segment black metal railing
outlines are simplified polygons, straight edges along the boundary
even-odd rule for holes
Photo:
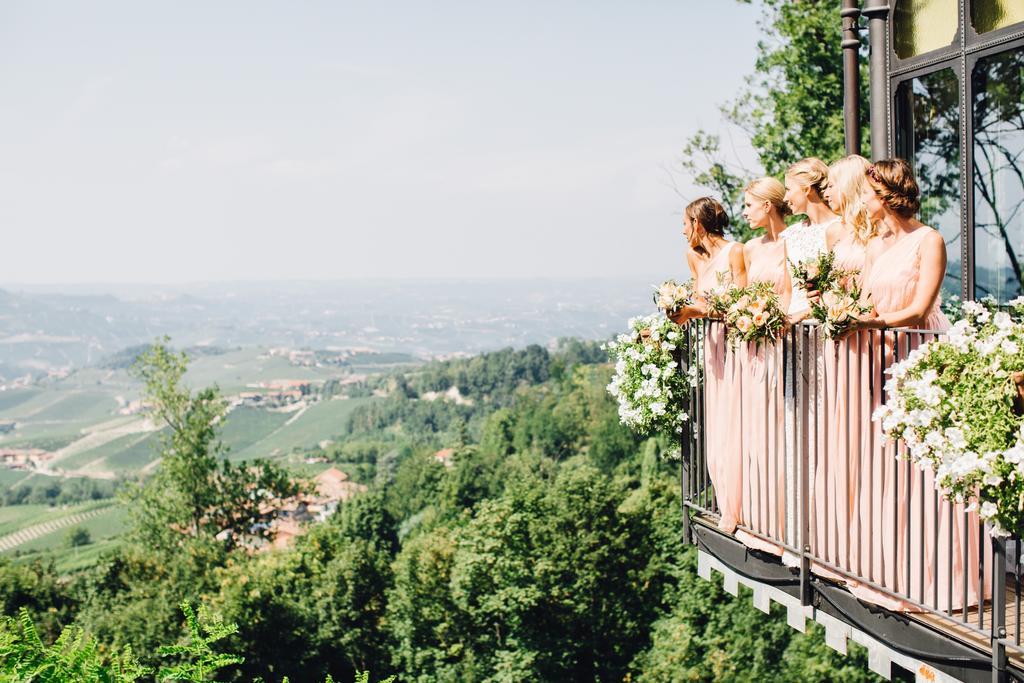
[[[807,323],[790,327],[780,342],[759,348],[744,344],[730,346],[720,321],[698,320],[687,324],[681,362],[683,372],[698,366],[698,380],[685,401],[690,420],[682,438],[682,488],[685,508],[757,549],[778,555],[799,573],[804,604],[810,604],[812,578],[843,583],[856,597],[890,610],[929,614],[974,645],[988,644],[995,672],[1005,670],[1007,653],[1024,653],[1021,641],[1021,548],[1018,540],[993,538],[975,513],[947,501],[936,488],[932,472],[912,464],[905,444],[886,439],[871,414],[883,401],[887,369],[939,333],[925,330],[893,329],[860,331],[836,342],[824,339],[818,326]],[[729,510],[737,510],[736,495],[742,499],[734,531]],[[684,520],[686,537],[691,539],[689,512]]]

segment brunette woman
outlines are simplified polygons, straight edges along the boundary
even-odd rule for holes
[[[892,609],[916,610],[915,601],[941,610],[963,608],[965,592],[969,606],[991,591],[987,583],[979,588],[979,525],[977,515],[938,498],[933,473],[926,469],[923,473],[911,463],[904,448],[886,442],[878,430],[873,436],[875,455],[868,477],[877,501],[861,513],[861,533],[869,533],[882,552],[875,552],[869,564],[870,578],[900,598],[852,586],[852,591]],[[942,235],[915,218],[920,205],[918,187],[909,164],[901,159],[878,161],[866,170],[867,186],[862,196],[869,219],[879,225],[882,236],[874,238],[867,246],[864,290],[874,309],[857,324],[862,329],[909,328],[941,332],[950,326],[940,307],[940,290],[946,267],[946,248]],[[881,371],[921,343],[921,335],[895,332],[874,333],[876,366],[873,379],[872,412],[883,402]]]
[[[729,533],[733,532],[740,521],[743,480],[742,445],[735,424],[740,417],[730,408],[741,392],[736,358],[726,341],[724,323],[712,322],[705,328],[704,345],[704,381],[705,449],[707,465],[720,513],[719,528]],[[713,198],[703,197],[689,204],[684,211],[684,225],[690,249],[686,259],[695,285],[696,302],[672,317],[678,323],[708,316],[707,294],[720,285],[733,284],[744,287],[746,279],[742,245],[727,239],[724,234],[729,222],[724,208]]]

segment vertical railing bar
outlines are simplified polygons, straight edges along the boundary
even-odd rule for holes
[[[868,415],[868,459],[869,467],[868,490],[868,528],[861,531],[869,538],[873,538],[875,510],[874,505],[875,500],[874,491],[874,462],[875,428]],[[868,404],[869,408],[873,405],[876,382],[874,374],[874,330],[867,330],[867,349],[861,349],[858,344],[858,352],[866,352],[868,363],[869,395],[871,399]],[[868,553],[867,575],[870,580],[882,583],[881,577],[876,575],[874,567],[875,543],[870,541],[867,545]],[[861,333],[857,331],[859,343]],[[878,499],[882,500],[881,490]],[[873,540],[880,542],[881,538]]]
[[[798,517],[798,546],[801,552],[800,574],[801,578],[801,604],[806,605],[811,604],[810,562],[808,536],[809,485],[808,464],[810,453],[810,445],[808,441],[806,447],[801,447],[798,451],[799,500]],[[801,419],[799,433],[803,435],[808,432],[808,415],[811,409],[808,404],[809,392],[805,391],[802,396],[803,405],[797,412],[797,417]],[[803,358],[806,365],[810,356],[807,350],[807,340],[812,338],[807,326],[801,326],[800,342],[804,344]],[[817,360],[813,357],[814,371],[814,392],[817,397]],[[813,350],[818,350],[817,338],[815,329]],[[799,443],[803,445],[806,441],[802,437]],[[814,424],[818,425],[816,411]],[[818,405],[815,401],[814,411]],[[815,440],[815,451],[818,446]]]
[[[948,603],[947,608],[948,614],[951,618],[954,614],[953,599],[953,571],[955,562],[953,540],[953,529],[955,518],[954,506],[951,501],[948,504],[948,551],[949,563],[948,586]]]
[[[993,680],[998,681],[1006,680],[1006,659],[1005,644],[1002,640],[1006,637],[1005,622],[1005,539],[991,537],[993,552],[993,589],[992,602],[993,610],[991,630]],[[984,593],[979,593],[979,614],[983,614]],[[984,534],[984,527],[980,530]]]
[[[926,492],[925,485],[925,473],[923,469],[919,469],[919,475],[918,479],[920,492],[919,501],[920,526],[919,539],[920,543],[919,570],[919,591],[921,604],[926,604],[925,589],[925,571],[926,557],[925,550],[926,544],[925,540],[926,532],[925,503]],[[912,471],[911,467],[911,463],[908,462],[908,472]],[[933,555],[937,549],[933,546]]]
[[[1015,637],[1014,642],[1019,647],[1021,643],[1021,569],[1020,555],[1021,553],[1020,539],[1016,537],[1014,541],[1015,569],[1015,607],[1014,611],[1015,631]]]
[[[962,546],[963,565],[962,594],[962,622],[968,623],[968,591],[970,579],[969,574],[969,551],[968,544],[964,543]],[[964,509],[961,527],[965,532],[970,526],[969,515]]]
[[[721,515],[721,511],[718,503],[717,490],[716,495],[708,497],[708,491],[713,485],[710,476],[710,468],[708,463],[707,442],[706,436],[707,430],[706,425],[707,403],[706,389],[707,367],[707,359],[706,346],[709,338],[702,325],[702,338],[697,347],[701,355],[701,376],[698,385],[700,396],[700,409],[699,413],[700,421],[701,447],[705,473],[705,496],[712,511]]]
[[[932,494],[933,520],[934,531],[933,538],[933,559],[932,566],[933,588],[933,609],[939,610],[939,577],[938,568],[939,564],[940,530],[940,513],[941,507],[937,490],[933,490]],[[951,572],[949,575],[951,579]]]
[[[782,537],[784,545],[791,546],[796,546],[795,540],[790,534],[790,507],[797,501],[791,501],[790,496],[792,489],[790,478],[791,472],[790,461],[793,456],[790,450],[793,445],[790,441],[791,434],[796,439],[797,402],[798,398],[797,385],[794,381],[799,354],[794,344],[797,334],[797,326],[791,325],[782,336],[782,496]],[[793,394],[793,430],[792,434],[785,418],[786,409],[785,384],[786,379],[793,382],[791,390]],[[788,337],[788,349],[786,342]]]
[[[984,524],[979,518],[978,524],[979,528],[979,538],[978,551],[979,555],[978,584],[978,588],[977,592],[978,598],[979,628],[984,630],[984,570],[985,572],[984,560],[986,540]],[[993,602],[993,628],[995,628],[996,618],[995,602]],[[969,533],[964,533],[964,546],[968,546],[967,540]],[[965,582],[970,579],[966,577],[967,572],[965,567]],[[993,543],[993,549],[995,552],[997,544]],[[994,588],[996,583],[994,580],[993,585]],[[1001,599],[1005,600],[1005,594]]]
[[[697,437],[695,423],[696,409],[696,387],[691,386],[688,393],[690,398],[690,417],[687,438],[688,447],[692,455],[692,464],[690,472],[690,489],[691,500],[699,505],[698,495],[699,481],[699,465],[701,454],[697,448]],[[687,349],[688,353],[692,353],[694,335],[694,329],[688,325],[686,329]]]
[[[818,408],[821,397],[819,386],[821,381],[819,377],[818,366],[815,361],[814,368],[814,376],[815,380],[813,396],[814,400],[813,415],[813,458],[814,466],[813,471],[816,482],[818,470],[821,466],[821,460],[826,456],[819,448],[821,437],[821,421],[824,417],[818,414]],[[808,513],[807,534],[807,548],[811,547],[810,543],[813,539],[816,547],[818,535],[818,527],[821,522],[818,518],[816,502],[814,512],[814,522],[813,533],[811,533],[810,518],[810,505],[807,506]],[[811,333],[815,349],[820,348],[819,326],[814,326]],[[821,548],[815,547],[813,552],[820,556]],[[809,493],[810,482],[805,482],[805,487]],[[811,471],[808,467],[808,478]]]
[[[686,504],[692,502],[692,497],[690,488],[691,484],[689,474],[691,466],[692,450],[689,443],[690,431],[689,425],[693,415],[692,403],[689,399],[690,392],[688,391],[683,399],[688,419],[682,424],[682,431],[679,436],[681,454],[680,483],[681,492],[683,497],[683,537],[686,544],[691,544],[690,527],[690,516]],[[689,325],[683,331],[682,339],[684,351],[680,357],[679,370],[685,376],[687,368],[689,349]]]
[[[767,537],[772,538],[772,506],[767,499],[769,490],[767,487],[770,483],[769,462],[769,414],[770,410],[768,380],[768,367],[767,362],[768,356],[766,347],[763,352],[762,365],[764,372],[764,391],[765,397],[764,404],[765,408],[763,417],[764,435],[764,450],[765,464],[760,499],[762,510],[761,522],[764,528],[760,529]]]
[[[904,524],[899,526],[903,526],[904,538],[905,567],[904,582],[905,594],[908,600],[912,600],[912,546],[911,541],[913,526],[912,497],[912,481],[913,475],[909,460],[900,453],[900,441],[896,445],[897,472],[904,472],[906,506],[904,512]],[[896,365],[900,360],[900,349],[898,332],[894,330],[894,346],[893,361],[891,367]],[[906,334],[904,343],[909,345],[909,334]]]
[[[846,343],[847,351],[844,364],[845,368],[845,426],[844,453],[845,479],[846,491],[837,492],[838,501],[833,502],[832,507],[836,507],[841,500],[844,510],[849,510],[848,494],[851,488],[850,483],[851,436],[850,423],[851,406],[850,399],[850,367],[849,344]],[[847,537],[846,544],[846,556],[845,561],[839,565],[850,570],[851,541],[850,530],[852,519],[846,519],[845,524]],[[837,548],[837,561],[839,558],[839,553]]]

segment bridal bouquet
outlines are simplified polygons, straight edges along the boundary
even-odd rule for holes
[[[662,315],[653,315],[630,319],[628,332],[619,335],[605,346],[615,366],[613,378],[607,387],[608,392],[617,400],[620,422],[643,434],[657,432],[680,433],[688,415],[683,409],[683,402],[690,388],[696,381],[697,364],[691,364],[691,375],[685,375],[680,372],[677,357],[683,346],[683,335],[681,327]]]
[[[811,304],[811,317],[821,324],[825,337],[829,339],[835,339],[847,332],[858,317],[869,312],[872,307],[861,302],[861,290],[852,274],[837,279],[823,291],[819,300]]]
[[[654,289],[654,302],[660,310],[666,314],[670,314],[693,302],[694,293],[692,281],[680,284],[670,278]]]
[[[835,286],[838,281],[853,274],[852,272],[835,268],[835,253],[831,251],[824,251],[813,257],[796,263],[789,261],[791,277],[794,283],[806,291],[811,290],[822,292]]]
[[[1024,296],[1010,302],[1008,310],[1000,310],[993,301],[963,302],[964,318],[955,323],[945,336],[919,346],[888,370],[892,377],[886,383],[887,401],[873,416],[890,438],[904,440],[912,459],[919,467],[933,469],[939,490],[953,502],[965,504],[987,522],[993,536],[1024,533]]]
[[[787,320],[779,298],[770,282],[756,282],[744,288],[731,290],[730,295],[731,302],[726,311],[725,318],[728,329],[728,338],[732,342],[774,343],[780,336]]]
[[[711,316],[724,319],[731,305],[738,297],[736,293],[740,290],[733,283],[732,278],[730,273],[721,272],[717,274],[717,284],[705,293],[705,297],[709,313]]]

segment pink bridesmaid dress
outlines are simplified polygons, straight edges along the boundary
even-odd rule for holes
[[[861,486],[860,474],[864,459],[874,457],[866,441],[861,438],[865,426],[870,425],[871,403],[866,352],[868,340],[867,332],[848,334],[839,340],[826,340],[823,345],[825,386],[827,396],[825,414],[819,416],[816,422],[828,424],[823,447],[813,454],[811,466],[814,473],[814,499],[811,538],[815,557],[838,569],[860,574],[862,569],[859,558],[868,556],[862,547],[872,539],[860,533],[861,492],[870,493],[870,488]],[[859,243],[849,231],[833,247],[836,268],[858,272],[857,280],[862,282],[867,247]],[[834,576],[829,571],[819,571],[827,575]]]
[[[736,355],[727,342],[725,326],[720,322],[712,322],[704,339],[705,406],[705,449],[708,471],[713,485],[720,514],[719,529],[732,534],[741,520],[741,495],[743,484],[743,465],[741,439],[735,424],[743,422],[734,405],[741,394],[739,372]],[[718,285],[718,276],[729,277],[731,272],[729,255],[737,243],[728,241],[718,252],[699,268],[696,284],[696,295],[702,297]]]
[[[736,348],[740,378],[743,388],[740,401],[743,420],[741,432],[744,477],[741,517],[750,532],[740,529],[735,536],[749,547],[778,555],[782,555],[782,545],[785,541],[786,448],[782,344],[747,344]],[[748,284],[770,282],[781,297],[786,292],[788,283],[785,242],[780,239],[763,245],[754,252],[747,269]],[[790,302],[782,301],[784,311]]]
[[[861,437],[861,451],[871,451],[872,457],[861,460],[859,478],[865,488],[859,498],[859,536],[867,536],[860,545],[859,560],[862,575],[896,595],[890,595],[866,586],[851,585],[849,590],[859,597],[892,610],[918,611],[917,602],[938,610],[957,609],[978,604],[979,594],[992,595],[988,571],[978,591],[980,528],[977,513],[966,514],[963,505],[952,505],[938,494],[931,469],[922,470],[910,462],[905,447],[886,440],[877,423],[872,423]],[[865,277],[864,289],[878,313],[901,310],[912,302],[920,273],[920,249],[923,238],[934,230],[923,227],[905,235],[880,254]],[[883,344],[878,330],[871,335],[873,362],[862,358],[860,362],[871,364],[871,413],[884,402],[884,369],[922,343],[921,336],[898,333],[898,346],[888,331]],[[921,328],[941,333],[950,327],[936,299]],[[985,561],[986,570],[991,566],[990,556]]]

